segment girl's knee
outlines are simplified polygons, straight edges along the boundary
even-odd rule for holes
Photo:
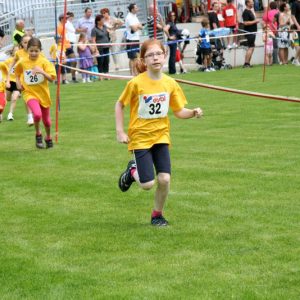
[[[155,182],[155,180],[153,180],[148,182],[142,183],[140,183],[141,188],[145,190],[149,190],[154,186]]]
[[[163,185],[165,186],[170,184],[170,174],[166,173],[159,173],[157,176],[157,180],[159,185]]]

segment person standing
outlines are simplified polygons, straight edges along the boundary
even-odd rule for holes
[[[5,108],[7,102],[6,99],[5,87],[7,78],[9,76],[8,73],[8,69],[7,65],[3,62],[0,62],[0,123],[1,123],[3,119],[3,115],[2,114]]]
[[[97,57],[98,67],[98,72],[101,73],[107,73],[109,72],[109,41],[110,43],[109,37],[109,33],[107,29],[106,25],[104,25],[104,16],[102,15],[97,15],[95,19],[95,26],[92,30],[91,34],[92,38],[92,43],[97,44],[102,44],[102,45],[97,45],[97,48],[99,52],[99,56]],[[103,44],[108,44],[107,46],[103,45]]]
[[[176,74],[176,55],[177,45],[178,47],[176,40],[177,40],[179,35],[180,35],[179,29],[177,28],[176,21],[176,15],[174,11],[170,11],[168,15],[167,23],[164,29],[168,39],[169,52],[169,56],[168,67],[169,74]]]
[[[68,32],[66,29],[68,16],[67,14],[65,19],[63,14],[62,13],[59,17],[59,23],[57,29],[57,34],[62,37],[63,37],[63,25],[64,19],[66,22],[65,26],[64,39],[64,45],[66,49],[66,51],[65,53],[67,58],[72,59],[71,66],[74,68],[76,68],[77,64],[75,57],[76,57],[71,43],[70,40],[68,40],[67,36]],[[76,79],[76,71],[73,69],[71,71],[72,78],[72,82],[74,83],[78,83],[78,81]]]
[[[247,1],[245,3],[246,7],[243,13],[242,17],[244,21],[244,29],[246,32],[247,46],[248,48],[245,55],[245,62],[243,66],[243,68],[247,68],[252,67],[250,64],[251,59],[255,48],[255,43],[257,28],[257,23],[259,23],[259,21],[256,17],[253,12],[253,8],[254,4],[253,0],[246,0]]]
[[[17,46],[18,45],[21,43],[22,38],[25,34],[26,33],[24,27],[25,27],[25,23],[24,20],[20,19],[16,21],[15,29],[13,33],[13,44]]]
[[[48,81],[52,82],[56,77],[56,72],[54,66],[43,56],[41,54],[42,45],[40,40],[36,38],[31,38],[28,43],[27,49],[28,53],[27,57],[23,59],[16,65],[15,70],[17,86],[22,92],[23,97],[27,105],[33,113],[36,133],[35,139],[36,141],[36,147],[40,149],[44,148],[43,139],[40,128],[40,121],[43,120],[46,133],[45,141],[46,145],[46,148],[52,148],[53,144],[50,132],[51,125],[50,112],[51,101]]]
[[[89,41],[91,38],[91,32],[94,27],[94,18],[92,15],[92,9],[88,7],[84,9],[84,16],[78,20],[78,22],[76,28],[76,33],[85,33]]]
[[[129,65],[130,73],[131,75],[135,75],[136,71],[134,68],[136,59],[137,59],[139,51],[139,47],[140,35],[139,31],[143,29],[143,27],[139,20],[137,16],[138,8],[136,4],[135,3],[131,3],[128,7],[129,12],[126,17],[125,20],[126,32],[126,43],[129,43],[126,47],[128,59],[129,59]]]
[[[225,27],[230,29],[230,35],[236,32],[237,28],[237,11],[235,5],[233,4],[233,0],[227,0],[227,5],[223,8],[222,13],[224,19],[224,23]],[[231,43],[232,38],[229,35],[227,38],[227,48],[229,49],[233,48],[237,46],[235,43]]]
[[[165,24],[163,18],[156,8],[156,13],[155,11],[156,17],[156,39],[161,40],[163,43],[164,39],[164,30]],[[152,3],[149,7],[149,15],[147,18],[147,25],[149,38],[154,38],[154,7]]]
[[[293,22],[297,29],[298,37],[298,41],[300,41],[300,0],[296,0],[292,5],[291,12],[291,17]],[[298,47],[295,57],[296,61],[298,61],[300,64],[300,47]]]
[[[100,10],[100,12],[104,17],[104,25],[106,26],[109,33],[110,41],[112,43],[116,43],[117,39],[116,30],[121,27],[124,23],[121,19],[110,17],[110,12],[108,8],[104,8]],[[112,54],[113,59],[115,68],[116,71],[120,70],[119,69],[118,58],[117,54]],[[116,53],[120,50],[119,46],[115,45],[111,45],[111,51],[112,53]]]
[[[181,88],[176,81],[163,73],[162,70],[166,57],[166,49],[160,40],[149,39],[142,43],[139,62],[137,69],[140,74],[128,82],[115,106],[115,110],[117,141],[121,143],[128,144],[128,150],[132,152],[134,156],[134,160],[129,161],[126,169],[121,175],[118,183],[121,191],[126,192],[135,181],[143,190],[149,190],[154,186],[155,182],[154,165],[157,176],[157,188],[155,193],[154,208],[151,215],[151,224],[155,226],[164,226],[168,225],[168,221],[164,218],[163,213],[164,205],[168,196],[170,183],[171,171],[171,166],[169,148],[170,142],[170,127],[168,115],[169,107],[173,110],[175,116],[181,119],[198,118],[202,116],[202,111],[200,108],[190,109],[185,108],[187,101]],[[124,107],[130,105],[130,116],[128,134],[124,132]]]

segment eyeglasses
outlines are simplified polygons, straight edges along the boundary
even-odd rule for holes
[[[155,56],[159,57],[165,54],[164,53],[163,51],[160,51],[156,52],[150,53],[144,56],[146,58],[154,58]]]

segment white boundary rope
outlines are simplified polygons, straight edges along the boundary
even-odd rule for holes
[[[189,85],[216,90],[226,92],[244,95],[262,98],[273,100],[293,102],[300,103],[300,98],[294,97],[285,96],[268,94],[248,91],[218,86],[207,84],[180,79],[175,79],[177,82]],[[133,76],[123,75],[115,75],[104,73],[99,73],[83,70],[65,65],[60,65],[67,68],[78,71],[78,72],[100,77],[112,79],[122,79],[129,80],[133,78]]]

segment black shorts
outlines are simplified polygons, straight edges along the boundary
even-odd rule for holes
[[[138,44],[131,44],[126,46],[126,50],[129,50],[127,53],[128,58],[131,59],[136,59],[137,57],[138,52],[139,54],[139,41],[137,40],[126,40],[126,43],[131,43],[135,42]],[[131,50],[132,49],[137,49],[135,50]]]
[[[212,51],[211,48],[200,48],[201,53],[204,55],[210,55]]]
[[[73,47],[69,47],[71,48],[66,49],[65,53],[67,57],[72,54],[74,54],[74,52]]]
[[[67,73],[66,68],[67,67],[61,66],[61,74],[63,75]],[[59,67],[60,66],[56,64],[55,66],[56,72],[57,75],[58,73]]]
[[[10,81],[10,88],[6,88],[6,90],[12,92],[17,91],[21,92],[20,91],[17,87],[16,82],[12,81]]]
[[[253,48],[255,47],[255,43],[256,35],[254,34],[247,34],[246,37],[247,41],[247,45],[249,48]]]
[[[171,174],[171,166],[170,159],[169,148],[168,144],[155,144],[149,149],[134,150],[133,152],[134,154],[140,181],[141,183],[145,183],[154,180],[155,176],[153,166],[154,165],[156,172],[156,174],[161,173],[166,173]]]

